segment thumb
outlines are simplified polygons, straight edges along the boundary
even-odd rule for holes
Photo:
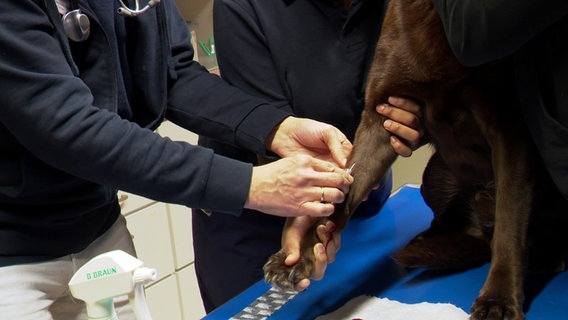
[[[343,133],[332,126],[323,137],[325,143],[328,148],[333,159],[340,167],[344,168],[347,162],[347,158],[351,152],[353,147],[351,143]]]
[[[301,240],[303,236],[309,228],[310,224],[308,223],[302,223],[303,219],[309,221],[309,217],[291,217],[286,219],[285,225],[283,230],[282,239],[282,247],[287,255],[285,261],[285,265],[291,266],[298,262],[300,258],[300,254]]]

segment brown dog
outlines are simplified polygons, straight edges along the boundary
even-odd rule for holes
[[[425,170],[422,193],[435,216],[430,229],[419,235],[401,252],[395,256],[396,262],[409,267],[444,268],[462,267],[491,260],[491,267],[485,283],[471,310],[471,319],[523,319],[523,283],[529,246],[539,247],[535,256],[541,267],[562,269],[565,256],[554,251],[549,243],[559,241],[555,236],[563,233],[556,223],[555,232],[544,217],[534,216],[533,212],[547,211],[560,198],[551,185],[523,124],[516,98],[511,61],[506,60],[476,68],[467,68],[458,63],[450,49],[440,20],[430,0],[391,0],[368,79],[366,105],[354,142],[354,149],[347,166],[356,164],[352,173],[355,179],[347,198],[330,218],[341,231],[346,225],[352,213],[372,187],[377,185],[397,156],[389,144],[390,135],[382,126],[385,119],[375,112],[375,106],[386,102],[389,95],[412,98],[422,105],[421,120],[436,151]],[[313,269],[313,245],[319,241],[314,228],[302,244],[302,260],[292,268],[284,267],[285,254],[280,252],[272,256],[265,266],[265,279],[278,287],[290,288],[300,279],[309,277]],[[540,199],[534,194],[544,194],[553,199]]]

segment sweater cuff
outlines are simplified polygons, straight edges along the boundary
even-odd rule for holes
[[[236,139],[239,146],[259,154],[266,154],[266,141],[268,137],[277,126],[286,118],[293,115],[291,112],[278,108],[268,104],[264,104],[258,106],[242,121],[238,129]]]
[[[200,206],[205,211],[213,211],[226,213],[238,216],[242,211],[249,193],[252,176],[252,164],[245,163],[222,156],[216,155],[213,159],[205,193]]]

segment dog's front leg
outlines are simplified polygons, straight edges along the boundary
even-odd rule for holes
[[[348,162],[348,167],[352,167],[352,173],[354,181],[344,202],[336,207],[335,213],[331,216],[331,220],[335,223],[339,230],[343,229],[357,207],[373,188],[377,186],[389,169],[397,156],[390,144],[390,133],[382,126],[386,118],[376,113],[374,106],[377,104],[373,102],[368,104],[362,115],[362,119],[357,130],[354,142],[354,147]],[[372,99],[369,101],[376,101],[378,100]]]
[[[342,231],[347,224],[353,212],[365,197],[381,180],[397,156],[390,144],[390,135],[382,125],[384,117],[375,112],[373,107],[362,114],[362,121],[357,131],[353,151],[350,157],[349,166],[354,165],[352,173],[354,177],[354,182],[344,202],[336,205],[335,213],[328,219],[334,222],[338,231]],[[270,256],[263,269],[266,281],[277,287],[285,289],[292,289],[299,280],[312,277],[315,267],[315,258],[313,252],[313,247],[316,243],[321,241],[317,235],[317,226],[327,224],[328,218],[321,218],[306,234],[301,243],[301,257],[299,262],[292,266],[286,266],[284,262],[287,255],[284,249]]]
[[[529,168],[531,166],[529,152],[523,142],[522,136],[506,136],[515,134],[516,130],[507,130],[511,128],[501,128],[502,131],[494,135],[492,140],[492,159],[494,171],[496,190],[495,224],[491,246],[492,252],[492,258],[491,265],[487,279],[471,309],[471,319],[504,319],[515,320],[524,319],[524,314],[522,308],[524,298],[523,287],[526,257],[528,224],[532,207],[533,183]]]

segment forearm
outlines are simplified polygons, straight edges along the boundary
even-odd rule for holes
[[[265,153],[265,147],[268,137],[278,124],[290,114],[258,99],[248,96],[219,79],[207,79],[207,82],[196,83],[209,77],[203,76],[200,80],[196,81],[185,80],[177,81],[176,86],[171,89],[166,117],[175,123],[198,134],[207,136],[226,143],[258,153]]]
[[[176,79],[172,80],[169,91],[167,118],[180,125],[197,133],[258,153],[264,153],[267,138],[277,125],[291,113],[280,109],[255,96],[247,94],[214,75],[209,73],[200,65],[192,60],[192,50],[185,22],[178,15],[174,15],[170,27],[172,54]]]
[[[0,82],[4,95],[0,116],[0,144],[5,154],[4,161],[18,169],[15,175],[42,175],[43,171],[48,172],[59,170],[76,177],[113,188],[125,190],[158,200],[196,207],[210,207],[223,211],[239,212],[245,202],[252,172],[251,166],[229,159],[215,156],[212,151],[180,142],[173,142],[118,116],[113,110],[113,104],[96,103],[91,89],[78,77],[73,74],[60,40],[54,36],[53,25],[42,8],[31,1],[10,0],[3,2],[3,9],[0,13],[0,47],[5,48],[0,63]],[[54,191],[61,182],[49,175],[35,180],[31,187],[53,184]],[[218,192],[217,186],[230,184],[232,188],[225,193]],[[101,72],[99,79],[107,81],[109,73]],[[99,59],[109,59],[107,55]]]
[[[432,0],[441,18],[452,49],[459,61],[468,66],[478,65],[505,57],[513,53],[535,36],[557,21],[568,13],[568,1],[562,0],[552,0],[545,2],[538,0],[524,0],[512,2],[497,0]]]

